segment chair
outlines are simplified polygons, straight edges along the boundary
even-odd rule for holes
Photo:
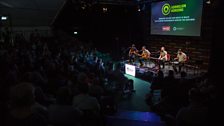
[[[167,61],[170,61],[170,56],[171,58],[170,54],[167,54]]]

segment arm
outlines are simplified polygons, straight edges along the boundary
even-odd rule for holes
[[[129,51],[129,56],[131,56],[134,52],[132,49],[132,47]]]
[[[178,60],[178,53],[175,59],[174,57],[174,60]]]
[[[131,54],[131,48],[129,51],[129,57]]]
[[[184,55],[184,62],[188,61],[187,60],[187,57],[185,53]]]
[[[150,58],[151,53],[147,50],[148,56],[146,57]]]

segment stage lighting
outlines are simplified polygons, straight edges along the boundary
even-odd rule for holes
[[[77,35],[79,33],[75,31],[74,34],[75,35]]]
[[[209,0],[205,2],[208,4],[211,4],[211,1]]]
[[[141,10],[140,4],[137,9],[139,9],[136,11],[140,12]]]
[[[80,7],[84,10],[87,8],[84,6]]]
[[[7,20],[7,16],[1,16],[1,20]]]
[[[211,0],[205,0],[203,1],[207,4],[211,4]]]
[[[108,10],[108,8],[104,7],[103,6],[103,11],[105,14]]]

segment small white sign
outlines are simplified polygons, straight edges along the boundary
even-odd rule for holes
[[[136,72],[136,70],[135,66],[127,64],[125,64],[125,73],[132,76],[135,76]]]

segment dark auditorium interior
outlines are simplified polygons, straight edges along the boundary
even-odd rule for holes
[[[214,126],[223,125],[223,105],[222,101],[223,65],[223,21],[222,0],[0,0],[0,126],[7,126]]]

